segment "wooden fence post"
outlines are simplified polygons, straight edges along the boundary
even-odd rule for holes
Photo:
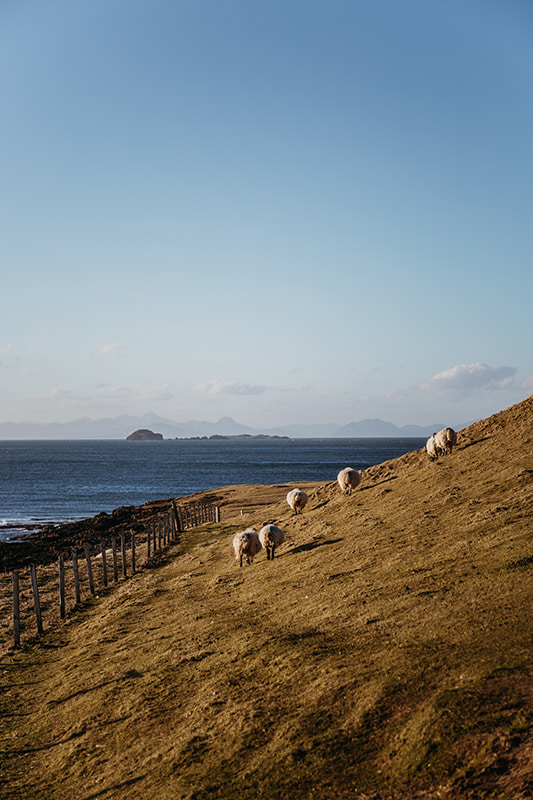
[[[14,641],[14,648],[20,648],[20,614],[19,591],[19,576],[18,571],[14,570],[12,574],[13,598],[13,619]]]
[[[221,507],[217,506],[215,508],[215,521],[216,523],[220,523],[220,508]]]
[[[36,619],[38,633],[41,634],[43,633],[43,629],[41,612],[38,589],[37,581],[36,568],[35,564],[31,564],[30,569],[32,589],[33,598],[34,602],[34,608]]]
[[[134,575],[136,571],[136,560],[135,555],[136,557],[135,542],[135,535],[134,531],[131,531],[131,557],[132,571]]]
[[[180,526],[180,520],[178,512],[178,510],[174,501],[173,500],[172,511],[173,509],[174,529],[175,535],[177,538],[177,535],[180,531],[181,527]]]
[[[72,551],[72,558],[73,566],[74,582],[76,603],[80,603],[81,599],[80,586],[78,568],[77,551],[75,547]]]
[[[124,532],[121,536],[121,540],[122,562],[122,567],[123,577],[127,577],[126,553],[126,547],[125,536]]]
[[[88,577],[90,592],[94,595],[95,593],[93,577],[91,559],[89,543],[85,541],[84,546],[85,556],[87,565],[87,569]]]
[[[64,554],[59,554],[59,594],[60,616],[61,619],[64,619],[66,615],[65,592],[65,583],[64,560]]]
[[[103,584],[106,588],[108,584],[107,565],[106,552],[105,542],[103,538],[101,540],[101,554],[102,560],[103,580]]]
[[[114,582],[116,583],[118,580],[118,568],[117,557],[116,540],[116,536],[112,535],[112,550],[113,570]]]

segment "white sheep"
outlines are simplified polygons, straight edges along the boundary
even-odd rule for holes
[[[441,430],[436,434],[434,434],[437,451],[443,455],[450,453],[451,455],[453,448],[457,442],[457,435],[454,429],[447,427]]]
[[[285,540],[285,535],[283,530],[275,525],[267,523],[263,526],[259,532],[259,538],[262,545],[265,548],[267,556],[267,560],[273,560],[276,547],[279,547]]]
[[[246,563],[251,564],[255,555],[259,553],[262,548],[262,545],[256,530],[252,528],[247,528],[246,530],[236,533],[233,538],[233,547],[235,555],[235,559],[240,561],[240,566],[243,567],[243,557],[246,557]]]
[[[345,495],[351,495],[352,490],[356,488],[361,481],[361,473],[358,471],[350,467],[346,467],[339,472],[337,478],[340,488]]]
[[[308,496],[305,491],[298,489],[292,489],[287,495],[286,499],[288,504],[295,514],[302,513],[303,509],[307,503],[308,499]]]
[[[428,454],[432,460],[437,458],[439,453],[438,452],[436,444],[436,439],[435,441],[436,434],[434,433],[427,439],[426,446],[426,450]]]

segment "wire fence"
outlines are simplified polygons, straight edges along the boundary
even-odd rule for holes
[[[16,648],[20,647],[22,638],[44,633],[44,619],[48,628],[55,626],[86,598],[97,597],[99,592],[120,581],[129,578],[150,562],[159,551],[178,541],[180,532],[207,523],[220,521],[220,508],[204,501],[179,505],[172,500],[170,511],[155,517],[144,525],[144,531],[129,531],[101,538],[99,542],[87,541],[81,546],[59,554],[57,564],[41,565],[35,564],[11,571],[11,587],[8,589],[9,577],[4,575],[0,597],[0,616],[4,637]]]

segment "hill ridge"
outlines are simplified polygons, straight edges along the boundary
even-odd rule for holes
[[[350,498],[342,495],[334,481],[309,487],[309,503],[302,515],[293,516],[284,499],[285,487],[224,487],[211,491],[222,503],[222,523],[185,532],[181,542],[131,582],[120,585],[39,646],[3,658],[5,688],[10,689],[11,714],[25,707],[17,738],[8,740],[5,773],[19,796],[64,799],[73,796],[143,798],[156,791],[160,798],[266,798],[367,800],[528,798],[533,778],[533,670],[531,644],[533,469],[533,397],[462,430],[455,453],[432,462],[421,449],[365,470],[360,486]],[[288,540],[272,563],[262,554],[241,570],[233,559],[230,539],[236,530],[272,519],[284,529]],[[25,769],[27,752],[32,752],[32,774]]]

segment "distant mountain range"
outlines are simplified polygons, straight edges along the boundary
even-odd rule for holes
[[[13,423],[8,422],[0,423],[0,440],[63,439],[124,439],[139,428],[147,428],[157,433],[161,433],[165,439],[186,438],[201,436],[246,434],[255,435],[262,434],[284,436],[292,438],[354,438],[377,437],[426,437],[445,426],[444,423],[436,423],[430,426],[409,425],[400,427],[380,419],[367,419],[343,425],[327,424],[306,425],[296,424],[267,429],[256,429],[240,424],[230,417],[223,417],[217,422],[188,421],[180,423],[172,420],[163,418],[151,412],[141,416],[122,415],[114,418],[93,419],[85,417],[65,423],[33,423],[29,422]],[[453,426],[458,431],[468,423]]]

